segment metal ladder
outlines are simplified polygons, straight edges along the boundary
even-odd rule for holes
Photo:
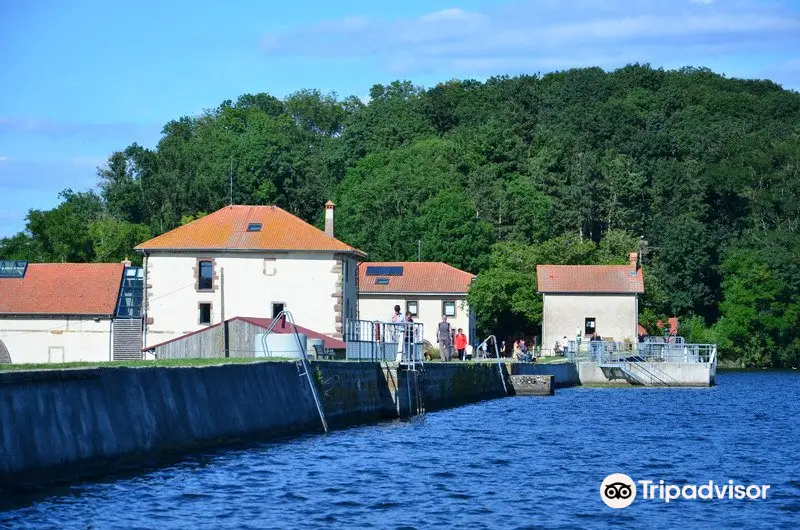
[[[508,395],[508,391],[503,371],[503,364],[499,355],[499,351],[497,343],[496,335],[489,335],[481,344],[486,344],[491,338],[494,344],[495,356],[497,360],[498,371],[503,388],[506,395]],[[473,349],[473,358],[477,358],[477,355]]]
[[[275,316],[262,337],[262,345],[265,352],[269,351],[266,344],[267,337],[273,330],[278,322],[288,320],[290,324],[301,355],[298,371],[300,377],[306,376],[325,433],[329,432],[327,423],[317,389],[310,372],[306,350],[306,346],[301,343],[292,314],[287,310],[283,310]]]
[[[404,340],[400,366],[405,366],[406,370],[406,383],[409,408],[409,414],[424,415],[425,411],[421,380],[425,372],[424,363],[421,359],[417,359],[416,344],[413,340],[410,342]],[[412,412],[412,403],[413,402],[414,409]],[[406,336],[403,329],[403,337]],[[414,398],[412,401],[412,394]]]

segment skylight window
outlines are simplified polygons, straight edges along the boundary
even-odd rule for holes
[[[28,263],[27,261],[17,260],[0,260],[0,278],[23,278],[25,275]]]
[[[249,223],[247,227],[247,231],[250,232],[260,232],[262,228],[262,223]]]
[[[378,285],[388,285],[390,280],[389,278],[376,278],[375,284]]]

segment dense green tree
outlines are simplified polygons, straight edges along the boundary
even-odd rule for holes
[[[800,285],[800,95],[768,81],[727,79],[701,67],[669,71],[635,63],[609,73],[593,67],[533,76],[496,76],[485,81],[449,80],[426,90],[405,80],[372,86],[368,101],[303,89],[281,100],[268,94],[245,94],[198,115],[168,121],[154,150],[133,144],[110,155],[107,164],[98,170],[99,194],[65,191],[60,205],[48,211],[30,210],[25,231],[0,240],[0,257],[52,261],[118,260],[130,254],[137,239],[159,234],[229,203],[275,203],[310,222],[321,224],[323,202],[332,198],[337,204],[337,236],[367,252],[373,260],[442,260],[479,275],[470,296],[482,329],[507,336],[538,333],[542,304],[535,292],[536,263],[625,263],[629,251],[640,250],[647,291],[639,304],[645,324],[676,315],[685,323],[681,331],[698,340],[719,340],[726,358],[775,365],[800,365],[800,348],[794,338]]]
[[[99,196],[92,192],[74,192],[68,189],[59,194],[63,201],[58,207],[50,210],[30,210],[27,219],[27,228],[35,242],[43,261],[64,262],[89,262],[94,260],[93,242],[86,228],[102,211],[102,202]]]

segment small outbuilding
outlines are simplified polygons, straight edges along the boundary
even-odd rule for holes
[[[638,296],[644,293],[643,272],[639,266],[637,253],[630,253],[628,265],[537,265],[537,291],[543,295],[542,348],[551,349],[566,336],[570,340],[588,340],[595,332],[605,340],[623,342],[627,340],[632,343],[637,341],[638,311]]]
[[[2,260],[0,264],[0,362],[27,363],[57,363],[77,361],[103,361],[141,359],[142,329],[141,311],[143,287],[141,267],[131,267],[129,262],[121,263],[31,263],[15,260]]]
[[[273,322],[273,318],[235,317],[173,339],[145,347],[145,353],[158,359],[195,358],[259,357],[258,336],[264,334]],[[306,337],[310,357],[314,355],[313,345],[317,344],[335,355],[344,356],[345,342],[298,325],[296,325],[297,333]],[[293,333],[290,323],[282,319],[272,328],[272,333],[279,334]]]

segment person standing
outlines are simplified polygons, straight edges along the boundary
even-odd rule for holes
[[[401,309],[399,305],[394,305],[394,313],[390,318],[391,326],[391,335],[387,334],[387,338],[391,337],[391,341],[396,342],[397,346],[396,353],[396,357],[395,361],[399,364],[402,360],[404,332],[403,334],[404,318],[401,313]]]
[[[458,328],[457,333],[454,339],[455,347],[459,360],[463,361],[466,360],[466,356],[467,336],[463,332],[463,328]]]
[[[409,361],[414,361],[415,363],[418,359],[416,353],[416,345],[414,323],[411,312],[407,311],[405,316],[404,333],[405,351],[407,352]]]
[[[447,316],[442,314],[442,321],[438,324],[437,333],[437,337],[440,353],[440,357],[443,362],[449,362],[452,358],[452,343],[453,331],[451,326],[447,320]]]

